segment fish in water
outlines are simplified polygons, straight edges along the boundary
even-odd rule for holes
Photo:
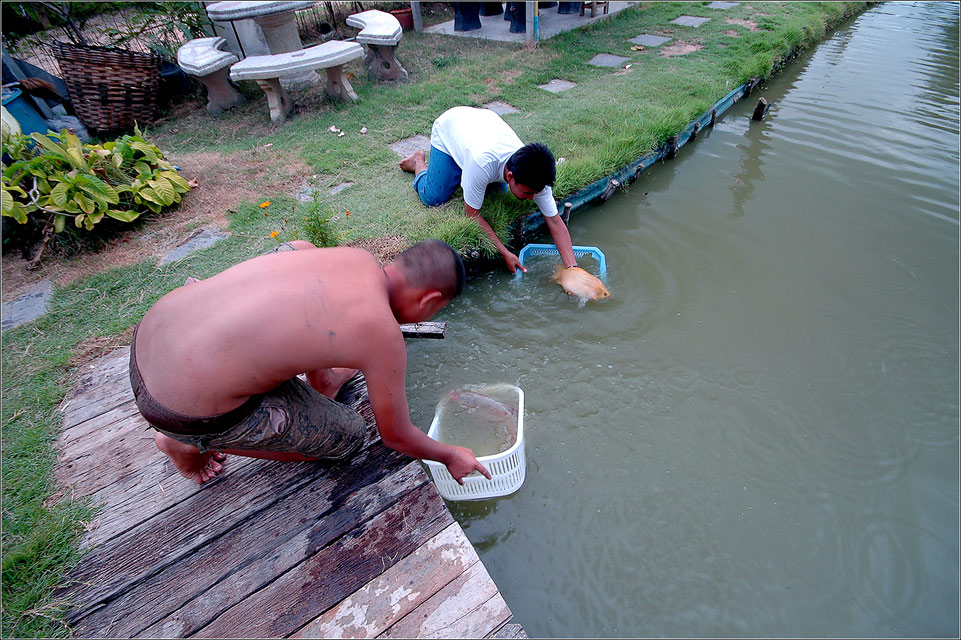
[[[574,267],[566,268],[559,264],[550,280],[557,282],[566,293],[584,300],[599,300],[608,298],[612,295],[600,280],[580,267]]]
[[[474,409],[483,408],[497,417],[510,418],[516,418],[518,413],[516,408],[507,405],[487,395],[466,389],[455,389],[450,392],[450,399],[455,402],[468,409]]]
[[[452,412],[444,416],[439,431],[442,441],[471,448],[478,455],[493,455],[501,452],[513,445],[517,438],[518,418],[518,409],[485,394],[468,388],[451,390],[448,400]]]

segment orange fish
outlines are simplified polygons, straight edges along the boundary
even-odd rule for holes
[[[598,278],[579,267],[566,268],[559,264],[550,280],[556,282],[570,295],[583,299],[597,300],[606,299],[611,296],[610,292]]]

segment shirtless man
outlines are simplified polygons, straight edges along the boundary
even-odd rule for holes
[[[162,297],[146,314],[135,331],[131,347],[130,378],[139,411],[157,431],[155,442],[182,475],[200,484],[217,475],[226,454],[291,461],[345,458],[363,442],[364,422],[359,415],[333,400],[343,383],[358,370],[364,371],[377,428],[385,445],[413,457],[443,462],[456,480],[476,470],[491,478],[470,449],[436,442],[411,423],[405,388],[406,348],[399,324],[428,320],[462,290],[464,273],[460,258],[446,243],[431,239],[411,247],[382,269],[367,251],[351,248],[318,249],[304,240],[281,246],[286,249],[243,262],[210,278],[181,287]],[[306,372],[309,386],[295,376]]]
[[[419,150],[399,163],[401,169],[415,174],[413,185],[425,206],[438,206],[448,202],[459,185],[463,190],[466,215],[477,222],[501,255],[512,274],[519,268],[526,272],[518,257],[504,245],[480,212],[488,185],[498,183],[520,200],[533,200],[539,208],[565,266],[569,268],[577,265],[568,228],[559,215],[552,191],[556,170],[553,154],[545,145],[538,143],[524,144],[507,123],[491,110],[464,106],[448,109],[436,119],[432,126],[430,160],[428,165],[426,154]]]

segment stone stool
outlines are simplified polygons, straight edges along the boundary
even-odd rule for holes
[[[402,37],[403,30],[397,18],[389,13],[377,10],[367,10],[347,17],[346,22],[349,26],[361,29],[355,40],[366,47],[365,63],[368,70],[368,79],[372,81],[408,81],[408,73],[402,66],[396,57],[396,49]]]
[[[227,44],[223,37],[209,37],[190,40],[179,48],[177,56],[178,65],[188,74],[197,77],[206,87],[208,96],[207,111],[212,115],[216,115],[228,109],[245,103],[245,98],[229,83],[228,76],[230,66],[238,61],[237,55],[221,49]]]
[[[479,13],[481,8],[480,4],[472,2],[454,2],[454,31],[461,32],[482,29],[482,24],[479,18]]]
[[[504,19],[510,21],[509,33],[526,33],[526,2],[507,2],[504,14]]]

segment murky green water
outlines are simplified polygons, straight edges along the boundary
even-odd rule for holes
[[[426,428],[440,399],[460,384],[499,383],[518,384],[526,394],[527,481],[518,493],[498,500],[450,504],[519,621],[532,636],[954,636],[959,634],[959,64],[957,3],[885,3],[868,11],[732,111],[675,159],[650,169],[625,193],[571,220],[574,243],[600,246],[607,255],[611,300],[581,307],[542,277],[513,282],[506,272],[480,277],[439,318],[451,324],[445,341],[408,340],[411,404],[415,420]],[[759,95],[774,105],[765,121],[752,123],[748,118]]]

